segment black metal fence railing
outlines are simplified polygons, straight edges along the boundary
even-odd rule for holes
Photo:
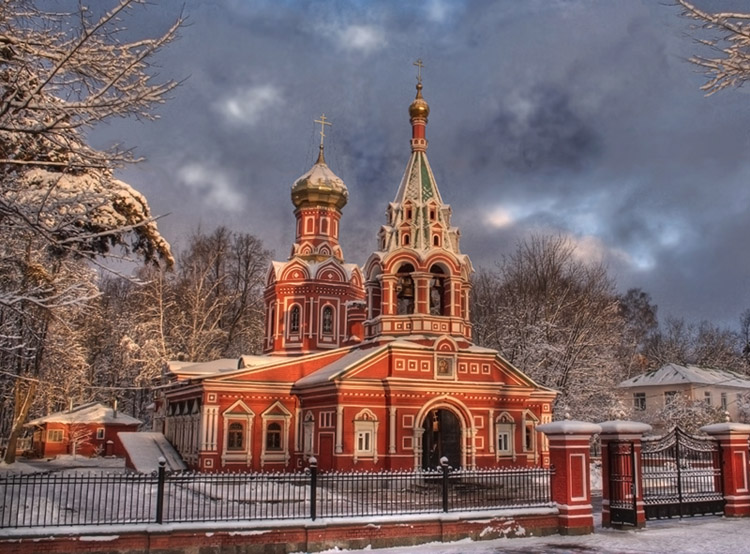
[[[10,474],[0,477],[0,528],[187,522],[244,521],[330,518],[552,506],[549,469],[527,468],[452,471],[447,467],[439,471],[319,473],[314,465],[303,473],[288,474],[246,473],[204,474],[183,472],[169,473],[162,468],[155,474]]]

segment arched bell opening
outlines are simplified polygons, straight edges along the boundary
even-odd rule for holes
[[[422,423],[423,432],[422,439],[422,468],[427,470],[439,467],[441,458],[446,457],[450,466],[454,468],[460,467],[462,458],[461,445],[462,430],[459,418],[452,411],[445,409],[433,409],[428,412]]]
[[[429,284],[430,288],[429,293],[429,297],[430,305],[429,310],[431,315],[450,315],[449,309],[450,299],[450,292],[447,283],[445,270],[440,265],[434,264],[430,269],[431,278]]]
[[[396,311],[397,315],[408,315],[414,313],[415,301],[415,283],[412,275],[415,271],[413,266],[408,263],[404,263],[399,268],[397,274],[398,279],[396,289],[397,302]]]

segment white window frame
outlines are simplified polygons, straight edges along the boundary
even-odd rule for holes
[[[364,458],[371,459],[376,463],[378,459],[377,444],[378,421],[372,410],[364,409],[355,416],[354,425],[353,448],[354,454],[353,458],[355,463]]]
[[[242,464],[249,465],[252,460],[252,431],[255,414],[243,401],[238,400],[222,413],[223,424],[222,453],[221,457],[222,465],[231,464]],[[229,434],[229,426],[233,423],[240,423],[243,427],[243,447],[240,449],[234,449],[230,450],[228,446]]]
[[[267,463],[282,463],[287,464],[290,458],[289,441],[289,436],[292,415],[279,400],[272,404],[262,415],[262,438],[261,467]],[[281,428],[281,450],[267,449],[268,437],[268,428],[271,423],[278,423]]]
[[[48,429],[46,435],[46,442],[55,443],[60,443],[64,442],[65,434],[63,429]],[[59,439],[57,438],[59,434]]]
[[[647,406],[646,401],[646,392],[633,392],[633,407],[635,411],[645,411]]]
[[[496,458],[507,457],[512,456],[515,460],[515,450],[514,446],[515,428],[516,424],[512,416],[506,412],[502,412],[495,420],[495,442]]]

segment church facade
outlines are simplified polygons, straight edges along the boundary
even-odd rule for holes
[[[169,362],[167,369],[168,382],[160,389],[154,421],[192,468],[204,471],[294,471],[304,467],[314,455],[321,470],[435,468],[445,456],[452,467],[537,466],[550,464],[546,441],[536,426],[550,421],[556,392],[538,385],[494,351],[471,343],[470,296],[472,264],[460,250],[460,231],[451,224],[451,207],[443,201],[427,158],[426,129],[429,113],[419,78],[416,97],[408,108],[412,130],[410,157],[395,198],[386,208],[386,221],[377,234],[377,248],[362,267],[345,262],[339,241],[340,219],[349,194],[344,182],[326,165],[322,140],[325,118],[321,119],[320,155],[311,169],[291,186],[296,230],[289,260],[270,264],[265,291],[266,322],[263,354],[203,363]]]

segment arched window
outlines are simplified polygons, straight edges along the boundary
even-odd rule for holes
[[[301,311],[299,305],[294,305],[290,311],[289,320],[289,329],[291,333],[298,333],[300,329],[300,313]]]
[[[278,451],[282,450],[282,425],[276,422],[270,422],[266,429],[266,451]]]
[[[325,334],[333,334],[333,328],[334,312],[332,306],[324,306],[322,313],[322,332]]]
[[[406,315],[414,313],[414,301],[415,297],[414,282],[411,275],[414,271],[414,267],[410,264],[403,264],[399,269],[398,273],[397,292],[397,315]]]
[[[430,315],[446,315],[445,290],[444,271],[439,265],[433,265],[430,270],[432,277],[430,281]]]
[[[496,446],[497,454],[500,456],[505,456],[512,455],[514,451],[514,431],[515,423],[512,417],[506,411],[496,419],[496,435],[497,439]]]
[[[244,429],[242,424],[238,422],[229,423],[227,438],[227,450],[244,450]]]
[[[435,234],[433,237],[433,246],[438,247],[440,246],[440,238],[438,234]]]
[[[408,233],[404,233],[402,236],[402,245],[406,246],[410,245],[410,236]]]

